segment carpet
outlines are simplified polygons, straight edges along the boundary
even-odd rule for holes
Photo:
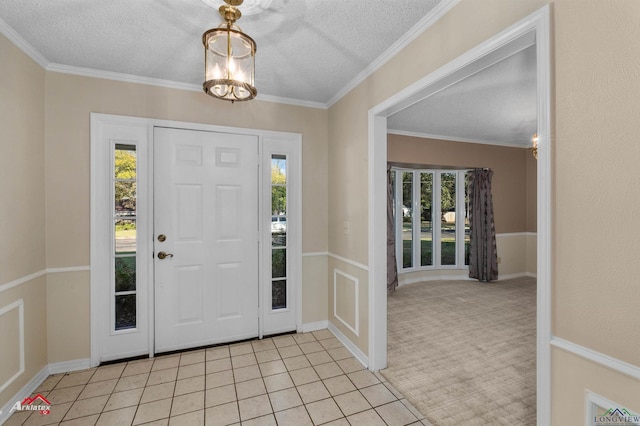
[[[388,368],[380,371],[393,386],[397,389],[434,425],[536,425],[536,280],[532,278],[519,278],[489,283],[481,283],[474,281],[435,281],[402,286],[388,299]]]

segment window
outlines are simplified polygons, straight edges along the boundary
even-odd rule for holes
[[[405,271],[450,268],[464,268],[469,262],[469,229],[468,214],[467,173],[463,170],[422,170],[395,170],[393,181],[395,190],[396,244],[399,271]]]
[[[113,302],[113,330],[118,331],[136,328],[136,301],[137,287],[136,283],[137,237],[137,213],[136,209],[137,177],[136,145],[115,144],[114,155],[113,188],[114,192],[113,229],[115,251],[114,255]]]
[[[288,305],[287,300],[287,213],[287,159],[286,155],[272,155],[271,162],[271,210],[272,214],[271,223],[271,239],[272,243],[271,252],[272,265],[271,284],[271,310],[286,309]]]

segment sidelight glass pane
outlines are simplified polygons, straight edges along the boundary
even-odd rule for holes
[[[284,231],[274,231],[272,227],[271,237],[272,239],[272,247],[285,247],[287,243],[286,239],[287,235],[286,230]]]
[[[286,186],[278,186],[274,185],[271,190],[272,194],[271,193],[272,209],[272,214],[278,216],[286,215],[287,211],[287,190]]]
[[[134,328],[136,327],[136,294],[130,294],[128,295],[115,295],[115,330],[120,330]]]
[[[282,278],[286,277],[286,257],[287,249],[272,249],[272,278]]]
[[[456,265],[456,173],[445,172],[447,173],[441,173],[441,265]]]
[[[421,266],[429,266],[433,265],[433,238],[432,215],[433,181],[433,173],[420,173],[421,217],[420,241],[421,255]]]
[[[136,181],[116,181],[115,184],[114,204],[115,214],[118,217],[135,217],[136,212]]]
[[[281,309],[287,308],[287,280],[278,280],[272,282],[272,310]]]
[[[114,161],[115,177],[116,179],[135,180],[137,175],[136,171],[137,167],[136,146],[135,145],[117,144],[115,146],[115,156]]]
[[[127,220],[115,220],[115,244],[116,254],[132,253],[136,253],[136,228],[137,224],[135,219],[129,219]]]
[[[115,291],[117,292],[136,291],[136,256],[127,256],[125,257],[115,257]]]
[[[412,220],[413,216],[412,208],[413,204],[413,172],[402,172],[402,216],[403,268],[409,268],[413,267],[413,224]]]
[[[274,154],[271,158],[271,184],[286,184],[287,182],[286,178],[287,162],[286,155]]]

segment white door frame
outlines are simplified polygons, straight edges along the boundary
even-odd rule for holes
[[[386,205],[387,117],[405,108],[437,91],[526,47],[535,43],[537,60],[537,123],[539,143],[537,167],[538,171],[537,178],[537,423],[541,425],[550,424],[551,390],[551,277],[552,259],[551,232],[552,180],[551,157],[551,124],[550,9],[547,5],[500,33],[423,78],[369,110],[368,119],[368,146],[370,191],[369,196],[369,287],[369,369],[374,371],[387,367],[386,233],[378,231],[386,228]]]
[[[110,265],[105,260],[111,253],[111,244],[107,242],[114,237],[103,227],[106,220],[104,210],[114,201],[105,199],[105,188],[109,188],[111,172],[104,169],[111,163],[100,148],[118,136],[111,136],[116,133],[133,134],[125,139],[136,143],[146,155],[137,159],[144,172],[144,187],[139,187],[138,192],[141,199],[138,204],[140,212],[145,211],[145,218],[139,218],[138,227],[143,229],[138,241],[138,251],[147,257],[145,279],[140,284],[146,292],[145,308],[146,312],[144,336],[146,343],[140,351],[126,355],[154,355],[154,319],[155,315],[154,296],[154,273],[153,260],[150,256],[153,250],[153,128],[163,127],[257,136],[260,156],[258,167],[264,167],[268,163],[262,158],[263,147],[275,142],[288,142],[296,146],[291,152],[297,156],[295,169],[291,170],[291,177],[299,182],[291,188],[290,196],[292,201],[289,207],[289,214],[293,220],[288,223],[291,239],[290,278],[294,288],[292,301],[295,305],[296,331],[302,331],[302,211],[301,134],[173,121],[95,113],[91,113],[91,128],[90,237],[90,300],[91,316],[90,333],[91,349],[90,366],[94,367],[109,359],[103,357],[103,342],[110,326],[103,319],[107,313],[104,300],[105,276],[111,276]],[[260,247],[267,243],[263,237],[263,226],[270,226],[270,217],[261,222],[258,236]],[[259,318],[259,337],[263,335],[264,307],[260,296]],[[259,198],[259,213],[264,211],[263,205],[270,200],[270,194],[263,194]],[[264,267],[259,265],[260,276],[260,295],[264,292]],[[263,186],[259,180],[259,193]]]

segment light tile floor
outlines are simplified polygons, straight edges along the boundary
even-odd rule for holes
[[[180,426],[201,425],[364,425],[431,425],[418,411],[379,374],[368,372],[328,329],[310,333],[294,334],[190,351],[147,359],[108,365],[84,371],[49,376],[36,391],[51,403],[51,414],[45,415],[35,412],[16,412],[8,420],[5,426],[24,425],[176,425]]]

